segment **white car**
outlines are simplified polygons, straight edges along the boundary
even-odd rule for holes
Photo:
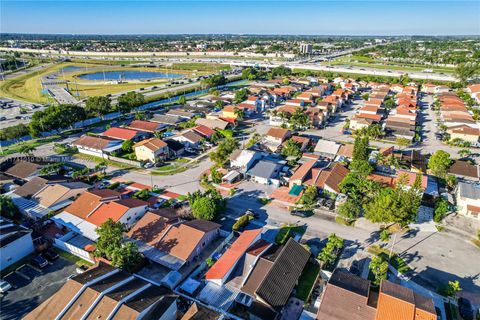
[[[144,168],[152,168],[154,165],[152,163],[148,162],[146,164],[145,162]]]
[[[0,293],[4,293],[8,291],[8,290],[12,288],[11,283],[10,285],[7,281],[1,280],[0,281]]]

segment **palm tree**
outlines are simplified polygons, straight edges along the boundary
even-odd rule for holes
[[[36,147],[30,144],[24,144],[20,146],[19,151],[19,152],[28,156],[32,156],[34,151],[36,151]]]
[[[234,109],[234,114],[236,115],[237,119],[241,121],[245,116],[245,111],[242,109],[240,109],[236,107]]]

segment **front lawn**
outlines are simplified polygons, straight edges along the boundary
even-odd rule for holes
[[[295,235],[303,235],[305,232],[305,228],[301,226],[295,225],[297,224],[293,224],[291,225],[286,225],[282,226],[276,236],[275,241],[278,245],[282,245],[286,243],[290,237],[295,237]]]
[[[317,278],[320,271],[320,267],[318,263],[314,263],[309,261],[305,267],[299,279],[296,291],[296,297],[307,303],[308,298]]]

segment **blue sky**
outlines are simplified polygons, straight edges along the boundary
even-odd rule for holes
[[[338,0],[322,1],[244,1],[240,0],[214,1],[160,1],[125,1],[121,0],[99,1],[46,1],[0,0],[0,32],[33,33],[91,34],[164,34],[187,33],[282,34],[351,35],[410,35],[414,34],[437,35],[480,34],[480,1],[448,1],[444,0],[408,1],[397,0],[369,1],[342,1]]]

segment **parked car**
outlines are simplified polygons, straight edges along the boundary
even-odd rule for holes
[[[44,257],[49,261],[54,261],[59,258],[59,256],[54,250],[48,249],[47,251],[43,253],[43,257]]]
[[[473,320],[474,318],[474,313],[471,302],[469,300],[462,297],[461,296],[458,300],[458,306],[459,312],[461,316],[464,320]]]
[[[332,199],[327,199],[324,204],[325,205],[323,206],[329,210],[333,210],[334,208],[335,203],[334,202]]]
[[[155,165],[154,164],[150,162],[146,162],[144,165],[144,168],[151,168]]]
[[[78,274],[81,274],[88,270],[88,267],[84,265],[80,265],[82,266],[78,266],[76,269],[76,273]]]
[[[40,255],[38,255],[31,259],[31,264],[36,267],[41,268],[43,268],[47,266],[48,265],[48,261],[43,257]]]
[[[8,281],[0,280],[0,293],[4,293],[8,291],[8,290],[12,288],[12,285],[7,282]]]
[[[290,213],[291,215],[300,217],[305,218],[309,217],[311,214],[311,212],[310,211],[300,210],[295,210]]]

